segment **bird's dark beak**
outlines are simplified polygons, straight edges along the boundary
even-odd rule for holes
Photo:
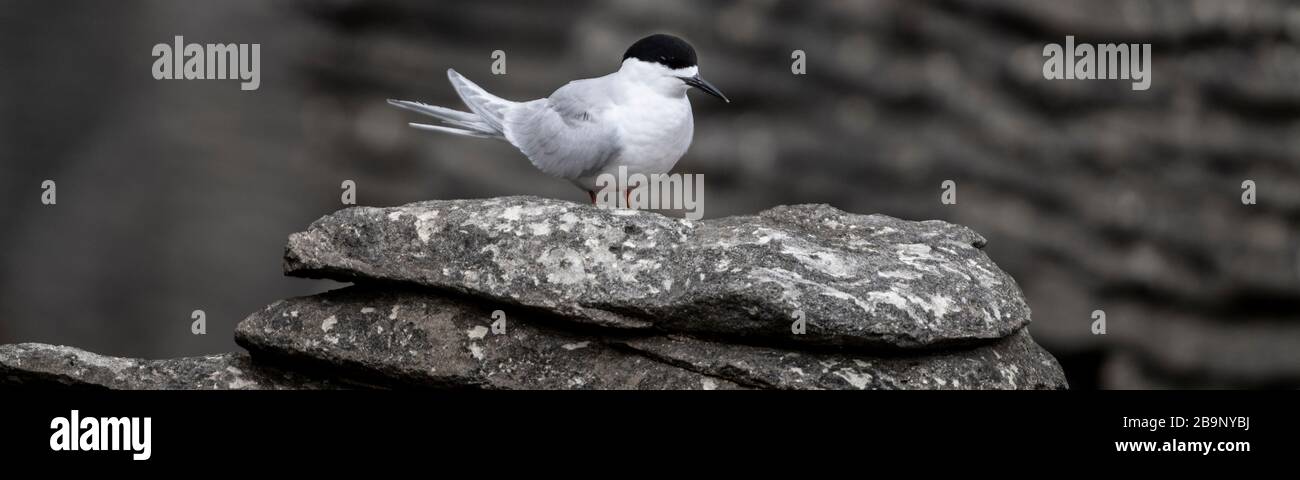
[[[722,92],[709,82],[705,80],[699,75],[692,76],[681,79],[688,85],[697,88],[708,94],[723,100],[729,104],[729,100]]]

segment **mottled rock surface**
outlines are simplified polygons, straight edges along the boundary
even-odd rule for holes
[[[677,336],[657,337],[627,341],[629,347],[663,361],[696,371],[726,378],[753,388],[786,389],[1065,389],[1067,382],[1056,360],[1033,341],[1024,329],[1008,338],[983,346],[907,356],[872,356],[868,355],[803,352],[772,348],[717,343]]]
[[[326,216],[289,238],[284,269],[291,275],[355,281],[389,281],[409,283],[557,313],[568,318],[598,326],[778,339],[808,344],[887,348],[912,348],[967,344],[1005,337],[1028,323],[1030,316],[1017,284],[982,253],[983,238],[968,228],[937,221],[912,222],[879,215],[852,215],[822,204],[777,207],[756,215],[695,222],[644,212],[606,210],[570,202],[530,197],[510,197],[484,200],[429,201],[391,208],[355,207]],[[806,334],[792,335],[790,326],[797,311],[808,321]]]
[[[253,364],[246,354],[233,353],[163,360],[146,360],[105,356],[70,347],[33,343],[0,345],[0,387],[59,387],[146,390],[213,390],[305,389],[338,388],[333,382],[312,379],[301,374]]]
[[[589,205],[530,197],[424,202],[391,208],[355,207],[325,216],[289,239],[283,266],[288,274],[357,282],[352,287],[279,301],[251,314],[235,328],[235,341],[250,352],[161,360],[106,357],[73,348],[36,344],[0,345],[0,386],[49,386],[126,389],[281,389],[340,388],[724,390],[728,389],[1060,389],[1068,387],[1059,363],[1029,337],[1030,313],[1015,282],[980,251],[986,241],[968,228],[937,221],[914,222],[876,215],[852,215],[821,204],[778,207],[753,215],[696,222],[645,212],[600,209]]]
[[[620,336],[568,333],[546,325],[557,321],[530,316],[506,316],[505,333],[493,332],[494,308],[477,302],[416,291],[352,287],[314,296],[282,300],[250,316],[236,329],[237,340],[259,360],[314,363],[349,372],[362,382],[408,386],[531,389],[1017,389],[1065,388],[1059,365],[1022,330],[1006,339],[980,346],[904,355],[878,356],[821,351],[813,352],[701,340],[681,335],[627,334]]]
[[[236,340],[258,359],[289,360],[345,372],[362,381],[393,385],[450,388],[554,389],[732,389],[739,387],[732,382],[700,374],[607,345],[594,336],[557,332],[511,316],[493,316],[494,309],[478,303],[441,296],[393,290],[370,290],[353,287],[313,296],[283,300],[253,314],[236,328]],[[491,327],[496,318],[505,318],[504,333],[494,333]]]

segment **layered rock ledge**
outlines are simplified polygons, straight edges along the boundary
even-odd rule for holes
[[[753,215],[693,222],[646,212],[603,210],[590,206],[529,196],[476,200],[431,201],[390,208],[352,207],[324,217],[288,239],[285,274],[355,282],[355,286],[316,295],[282,300],[252,314],[236,328],[236,341],[250,353],[158,361],[116,359],[65,348],[27,344],[0,348],[0,384],[92,385],[113,388],[327,388],[350,387],[531,389],[981,389],[1066,388],[1066,382],[1056,359],[1032,341],[1026,327],[1031,317],[1018,286],[981,251],[986,240],[968,228],[937,221],[913,222],[877,215],[852,215],[824,205],[782,206]]]
[[[0,387],[34,387],[103,388],[133,390],[237,390],[338,388],[332,381],[313,379],[301,374],[264,365],[254,364],[247,354],[232,353],[162,360],[149,360],[104,356],[71,347],[32,343],[0,345]]]
[[[508,304],[551,311],[596,326],[774,338],[811,344],[909,348],[969,343],[1005,337],[1028,323],[1030,314],[1016,283],[983,254],[984,238],[967,228],[937,221],[910,222],[879,215],[851,215],[822,204],[779,207],[754,215],[699,222],[674,219],[647,212],[602,210],[569,202],[523,197],[486,200],[431,201],[394,208],[354,207],[320,219],[304,232],[290,235],[284,268],[289,275],[355,280],[388,280],[452,291]],[[804,335],[790,335],[791,318],[798,311],[811,321]]]

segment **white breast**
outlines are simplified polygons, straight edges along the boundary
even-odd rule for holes
[[[603,120],[617,125],[619,153],[606,165],[592,175],[579,180],[579,185],[594,191],[595,178],[601,174],[611,174],[617,177],[620,166],[627,167],[627,174],[638,173],[647,174],[668,173],[689,148],[693,137],[693,118],[690,103],[684,94],[678,98],[647,94],[631,96],[631,100],[617,108],[611,109]]]

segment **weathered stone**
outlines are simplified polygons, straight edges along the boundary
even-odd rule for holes
[[[562,332],[545,324],[556,321],[526,314],[507,316],[505,334],[494,333],[490,325],[497,319],[492,306],[472,300],[433,295],[423,291],[352,287],[319,295],[280,301],[254,314],[237,327],[236,338],[260,362],[292,362],[351,375],[365,383],[438,387],[558,389],[591,388],[698,389],[731,388],[801,389],[993,389],[1064,388],[1066,384],[1059,365],[1022,330],[1007,339],[976,347],[900,355],[873,356],[832,351],[802,351],[724,343],[678,335],[634,334],[611,337]]]
[[[313,296],[281,300],[248,317],[236,328],[236,340],[260,362],[290,362],[350,376],[362,382],[384,385],[442,388],[539,389],[738,389],[732,382],[686,370],[604,344],[596,337],[559,332],[510,315],[494,317],[492,307],[470,301],[389,288],[380,290],[352,287]],[[505,333],[497,334],[490,328],[497,318],[505,318]]]
[[[587,205],[526,196],[479,200],[429,201],[391,208],[352,207],[324,217],[288,240],[284,269],[291,275],[349,280],[403,282],[480,297],[505,304],[544,309],[580,322],[609,327],[770,338],[807,344],[900,348],[951,346],[1005,337],[1029,322],[1029,311],[1014,280],[995,266],[980,249],[985,239],[969,229],[939,221],[911,222],[885,216],[849,214],[824,205],[781,206],[756,215],[695,222],[644,212],[603,210]],[[797,311],[807,320],[806,334],[794,335],[790,328]]]
[[[246,354],[233,353],[162,360],[147,360],[104,356],[71,347],[32,343],[0,345],[0,387],[58,387],[145,390],[209,390],[305,389],[338,388],[334,383],[309,378],[300,374],[252,364]]]
[[[1034,343],[1027,331],[1022,330],[1010,337],[985,346],[907,356],[876,356],[802,352],[762,347],[717,343],[675,336],[628,340],[626,345],[651,357],[695,371],[729,379],[747,387],[775,389],[1065,389],[1067,383],[1060,366],[1050,354]]]

